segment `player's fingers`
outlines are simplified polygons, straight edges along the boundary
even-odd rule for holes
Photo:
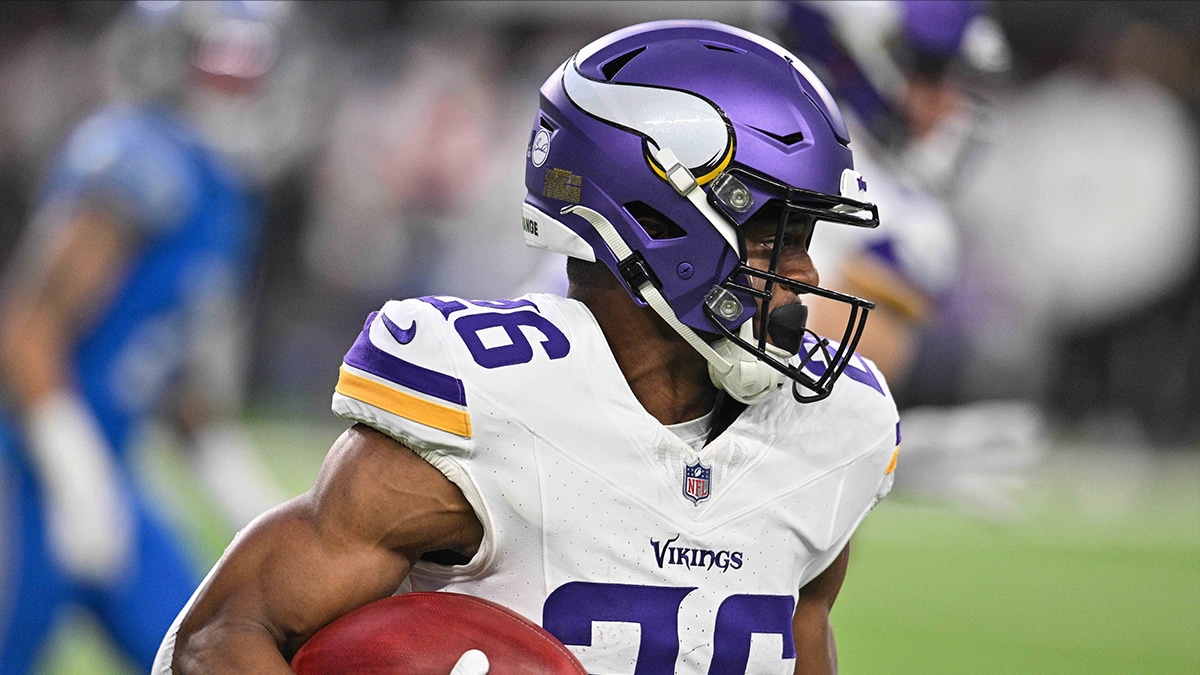
[[[482,651],[472,649],[464,653],[459,659],[451,671],[449,675],[487,675],[490,665],[488,658]]]

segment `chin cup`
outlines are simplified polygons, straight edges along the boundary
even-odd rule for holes
[[[713,344],[713,350],[733,366],[722,372],[709,361],[709,375],[714,385],[723,390],[736,400],[744,404],[751,405],[761,401],[773,393],[782,383],[785,377],[783,373],[727,338],[722,338]],[[764,346],[767,353],[783,362],[794,356],[796,352],[790,352],[768,343]],[[749,342],[754,339],[750,320],[742,324],[740,337]]]

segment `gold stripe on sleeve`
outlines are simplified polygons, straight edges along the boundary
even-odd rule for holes
[[[890,461],[888,465],[885,470],[884,475],[890,474],[895,470],[897,463],[899,450],[899,446],[897,446],[894,451]]]
[[[393,414],[418,423],[466,438],[470,438],[472,434],[469,412],[462,410],[430,402],[350,372],[343,367],[340,371],[336,392]]]

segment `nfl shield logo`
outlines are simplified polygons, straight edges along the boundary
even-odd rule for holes
[[[711,468],[702,465],[698,460],[695,464],[685,465],[684,486],[684,495],[696,504],[710,497],[710,490]]]

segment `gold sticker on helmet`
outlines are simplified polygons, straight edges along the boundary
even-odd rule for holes
[[[578,204],[580,200],[582,177],[564,169],[552,168],[546,172],[542,194],[546,197]]]

